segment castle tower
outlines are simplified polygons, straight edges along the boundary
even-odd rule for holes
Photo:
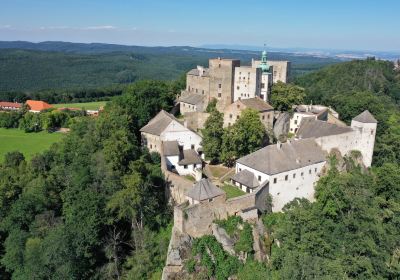
[[[369,111],[366,110],[351,120],[351,127],[357,130],[358,136],[354,145],[355,145],[354,149],[360,151],[363,158],[363,162],[366,167],[370,167],[371,166],[374,147],[376,131],[377,127],[377,121]]]
[[[267,61],[267,53],[265,49],[262,53],[262,55],[259,67],[260,67],[262,72],[261,79],[261,91],[260,98],[267,102],[268,102],[269,97],[273,81],[272,73],[270,71],[270,67]]]

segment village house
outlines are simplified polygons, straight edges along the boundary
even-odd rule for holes
[[[225,192],[221,189],[213,184],[212,182],[207,179],[203,178],[194,184],[192,188],[187,192],[186,197],[189,202],[189,204],[197,204],[207,202],[211,202],[215,199],[219,199],[223,201],[225,200],[226,196]]]
[[[273,107],[258,97],[253,98],[245,99],[238,100],[227,107],[224,111],[224,127],[228,127],[234,124],[240,117],[242,111],[249,108],[255,110],[259,113],[260,119],[261,121],[267,129],[272,129],[274,116],[274,111]]]
[[[202,160],[204,157],[201,144],[202,139],[200,135],[187,128],[183,125],[172,115],[163,110],[150,120],[148,124],[141,128],[142,145],[148,148],[150,152],[156,152],[165,158],[168,169],[177,173],[180,175],[194,175],[195,171],[202,168]]]
[[[26,104],[29,108],[29,112],[38,113],[45,110],[53,108],[51,105],[43,101],[32,100],[28,100],[27,99]]]
[[[21,109],[22,108],[22,104],[21,103],[11,102],[0,102],[0,110],[5,111],[16,111]]]

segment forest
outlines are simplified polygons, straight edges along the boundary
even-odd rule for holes
[[[71,132],[48,150],[28,161],[18,152],[8,153],[0,167],[0,279],[160,279],[168,245],[172,223],[172,210],[168,205],[164,193],[166,185],[160,169],[160,157],[156,154],[150,154],[141,148],[139,128],[149,121],[160,109],[168,110],[172,108],[177,93],[185,87],[183,78],[172,82],[162,81],[139,81],[126,86],[121,95],[112,98],[99,118],[78,118],[71,126]],[[296,86],[303,86],[305,101],[333,106],[346,122],[364,110],[369,109],[379,122],[372,169],[366,170],[350,158],[344,160],[344,168],[334,156],[330,160],[331,170],[317,183],[315,203],[296,199],[287,205],[282,213],[266,213],[262,218],[270,237],[270,260],[265,263],[252,262],[248,225],[244,224],[238,238],[237,250],[249,251],[250,258],[245,264],[226,255],[211,237],[195,240],[193,251],[202,259],[198,265],[191,258],[186,265],[193,279],[224,279],[234,274],[241,279],[398,279],[400,275],[400,164],[400,111],[397,103],[399,74],[392,70],[392,63],[370,60],[354,61],[334,65],[304,76],[295,81]],[[208,252],[213,252],[219,256],[214,263]],[[230,222],[221,222],[229,229]]]

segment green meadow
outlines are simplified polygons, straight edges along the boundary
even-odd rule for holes
[[[97,110],[101,107],[104,107],[107,102],[105,101],[100,101],[98,102],[77,103],[68,103],[56,104],[52,104],[53,107],[58,108],[66,108],[64,107],[73,108],[77,108],[89,110]]]
[[[19,151],[24,154],[25,158],[29,160],[34,155],[43,151],[47,149],[54,143],[60,140],[64,135],[61,133],[50,133],[46,132],[32,133],[25,133],[24,131],[17,129],[10,129],[0,128],[0,161],[2,162],[4,159],[4,155],[8,152],[15,151]]]

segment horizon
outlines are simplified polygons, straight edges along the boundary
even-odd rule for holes
[[[245,2],[222,0],[215,3],[210,0],[183,3],[177,0],[168,1],[154,0],[146,2],[133,1],[128,3],[116,2],[111,3],[105,0],[87,3],[76,0],[55,2],[47,0],[32,1],[26,0],[5,0],[0,11],[0,41],[27,41],[31,42],[58,41],[78,43],[97,43],[135,46],[181,46],[202,47],[208,45],[236,45],[261,47],[266,44],[267,48],[288,49],[400,52],[400,37],[395,35],[400,22],[397,12],[400,8],[400,3],[393,0],[387,0],[377,3],[372,0],[333,1],[321,3],[316,0],[312,0],[302,3],[292,0],[285,1],[285,5],[279,3],[255,0]]]

